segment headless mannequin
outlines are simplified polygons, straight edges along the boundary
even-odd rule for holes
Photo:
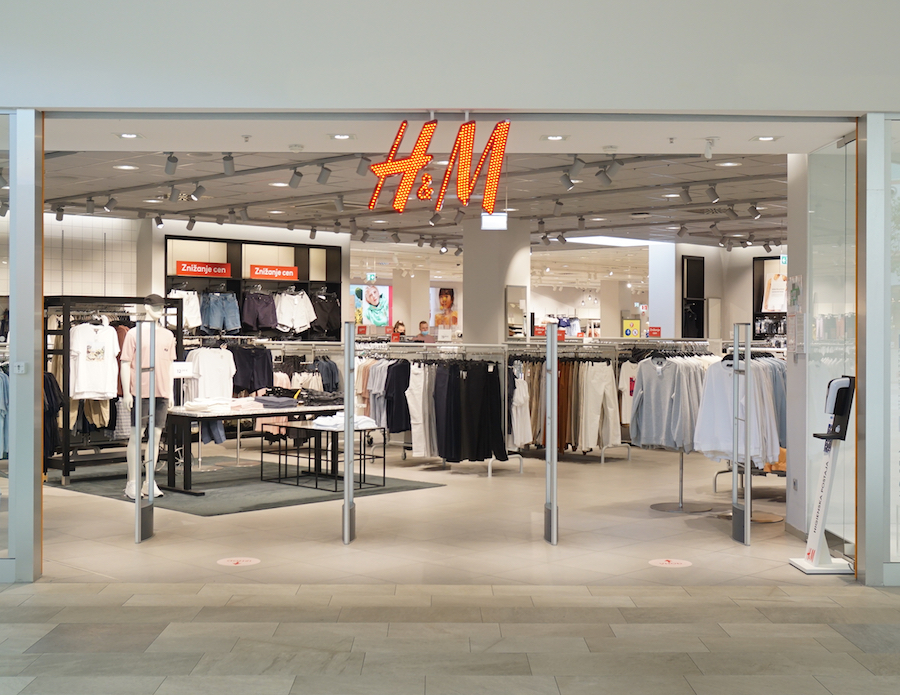
[[[135,455],[135,436],[133,432],[128,442],[126,453],[127,467],[127,482],[125,492],[127,497],[134,499],[137,493],[135,479],[136,464]],[[131,391],[132,362],[122,360],[120,366],[120,375],[123,386],[123,402],[128,409],[132,410],[134,403],[134,396]],[[165,309],[161,306],[144,305],[145,314],[157,322],[162,316]],[[154,449],[158,454],[162,430],[161,426],[156,426],[153,431],[152,442]],[[153,497],[163,496],[162,492],[154,482]],[[147,482],[145,478],[141,496],[145,496],[149,493]],[[139,436],[143,437],[145,429],[142,424]],[[142,394],[142,399],[148,399],[150,394]],[[136,374],[136,378],[140,378],[140,374]],[[144,330],[149,334],[149,328]],[[163,330],[158,326],[156,330]],[[155,389],[155,384],[150,386]],[[143,340],[141,344],[145,348]],[[157,354],[156,359],[160,359]]]

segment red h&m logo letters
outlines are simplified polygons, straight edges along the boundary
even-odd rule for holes
[[[472,168],[476,124],[471,120],[460,127],[439,189],[434,210],[441,211],[454,167],[457,169],[457,197],[462,205],[468,205],[482,170],[487,161],[485,188],[482,206],[485,212],[493,215],[510,125],[509,121],[497,122],[473,173]],[[397,159],[396,155],[408,126],[407,120],[402,122],[386,160],[369,166],[378,179],[368,207],[374,209],[388,176],[401,175],[401,180],[394,197],[392,207],[399,213],[403,212],[419,174],[434,158],[427,152],[438,122],[432,120],[424,124],[411,153],[407,158]],[[423,172],[421,184],[415,193],[420,200],[431,200],[434,193],[433,180],[429,174]]]

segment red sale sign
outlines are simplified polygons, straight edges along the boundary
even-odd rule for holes
[[[357,325],[356,328],[356,334],[359,335],[366,335],[367,327],[364,325]]]
[[[216,277],[231,278],[231,263],[225,263],[203,262],[176,261],[176,275],[181,276],[208,277]]]
[[[546,336],[546,327],[544,326],[536,326],[534,329],[534,334],[536,337],[541,336]]]
[[[566,337],[566,330],[564,329],[557,329],[557,340],[560,341],[564,341]]]
[[[260,265],[250,265],[250,279],[284,280],[291,281],[298,279],[298,267],[292,267],[270,266]]]
[[[654,327],[650,326],[648,329],[648,334],[650,338],[661,338],[661,327]]]

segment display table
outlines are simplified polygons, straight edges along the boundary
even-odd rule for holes
[[[277,458],[277,475],[266,477],[262,454],[260,460],[260,479],[264,481],[301,486],[338,492],[342,490],[343,476],[340,465],[344,463],[344,453],[340,446],[340,437],[344,430],[328,430],[312,427],[311,421],[297,421],[281,427],[287,430],[287,436],[278,439]],[[354,477],[354,489],[385,486],[386,471],[386,428],[355,429],[356,442],[354,448],[354,466],[358,467],[359,475]],[[382,467],[381,483],[367,480],[368,469],[380,463]],[[375,443],[368,441],[373,433],[381,433],[382,451],[378,455]],[[297,443],[291,451],[289,444],[291,439],[298,443],[302,434],[305,438],[305,446]],[[328,456],[328,469],[323,468],[323,454]],[[305,462],[305,471],[300,465]],[[289,462],[292,457],[295,463]]]
[[[283,416],[299,421],[324,415],[333,415],[344,410],[342,405],[308,406],[297,406],[282,408],[230,408],[217,406],[206,410],[196,410],[179,406],[168,409],[166,425],[168,450],[167,461],[167,480],[165,485],[159,485],[163,490],[203,496],[203,491],[192,489],[191,461],[192,457],[191,424],[195,422],[234,419],[244,419],[255,420],[260,417]],[[176,486],[176,450],[180,447],[183,451],[183,478],[181,487]]]

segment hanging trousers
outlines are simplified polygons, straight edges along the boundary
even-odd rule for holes
[[[618,394],[612,366],[604,363],[591,363],[584,365],[583,374],[582,404],[579,448],[583,451],[599,446],[611,446],[621,444],[621,429],[619,425]]]
[[[427,443],[426,436],[424,399],[425,383],[425,367],[421,365],[412,365],[410,369],[409,386],[405,393],[408,406],[411,427],[412,449],[412,457],[422,457],[426,456]]]

